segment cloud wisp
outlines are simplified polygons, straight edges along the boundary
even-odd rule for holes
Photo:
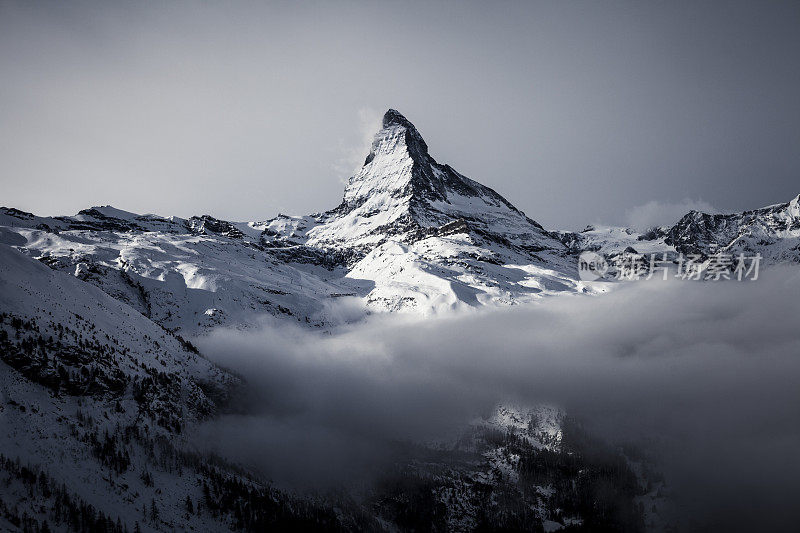
[[[736,283],[643,282],[630,284],[601,297],[571,296],[552,298],[537,305],[425,319],[380,317],[327,334],[295,328],[267,326],[256,332],[221,330],[201,342],[203,350],[216,361],[239,372],[247,378],[246,414],[225,416],[208,424],[199,434],[206,444],[243,462],[256,466],[279,483],[308,489],[348,481],[374,471],[392,460],[391,442],[448,438],[475,416],[489,412],[498,402],[557,403],[608,442],[646,442],[659,459],[676,499],[675,504],[690,527],[743,527],[754,524],[783,526],[786,513],[791,513],[800,475],[800,336],[796,327],[800,309],[800,278],[796,271],[773,269],[756,282]]]
[[[674,224],[683,216],[693,210],[701,212],[714,214],[720,211],[704,200],[694,200],[686,198],[678,202],[672,203],[656,201],[650,201],[642,205],[637,206],[631,209],[626,212],[626,220],[629,227],[642,231],[654,227]]]

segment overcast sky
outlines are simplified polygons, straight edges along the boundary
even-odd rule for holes
[[[110,204],[132,211],[184,216],[206,213],[234,220],[265,219],[279,212],[301,214],[333,208],[340,200],[345,180],[367,153],[367,140],[387,107],[397,108],[418,126],[436,159],[493,188],[546,227],[576,229],[590,222],[643,223],[675,217],[688,206],[740,210],[790,200],[800,189],[800,2],[677,2],[405,3],[348,2],[294,3],[145,4],[0,2],[0,203],[43,214],[70,214],[91,205]]]

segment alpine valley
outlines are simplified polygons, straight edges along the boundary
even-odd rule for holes
[[[303,530],[426,531],[518,530],[665,530],[658,510],[667,505],[663,483],[646,462],[592,439],[567,414],[553,407],[499,405],[494,413],[465,424],[463,436],[447,446],[406,442],[412,452],[365,491],[310,495],[270,484],[260,473],[194,447],[189,436],[197,425],[234,409],[234,399],[247,378],[211,363],[195,345],[218,328],[251,329],[268,320],[326,333],[379,313],[443,314],[496,306],[519,305],[568,293],[600,294],[614,289],[616,283],[583,281],[578,274],[578,255],[589,250],[611,258],[638,258],[655,253],[677,263],[679,255],[694,255],[706,269],[716,254],[762,256],[762,269],[780,263],[800,263],[800,195],[785,203],[736,214],[688,213],[673,225],[637,231],[628,228],[591,226],[580,232],[548,231],[495,191],[436,161],[416,128],[398,111],[388,110],[362,167],[350,178],[340,204],[327,212],[246,222],[225,221],[206,215],[183,218],[131,213],[109,206],[87,208],[73,216],[39,216],[9,207],[0,208],[0,498],[0,530],[47,531]]]

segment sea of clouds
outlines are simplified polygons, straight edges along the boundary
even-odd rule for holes
[[[355,324],[323,332],[269,321],[258,331],[219,330],[201,342],[201,349],[218,363],[239,372],[248,382],[236,413],[223,416],[201,427],[197,438],[212,449],[257,468],[281,485],[299,489],[319,489],[365,480],[395,459],[396,443],[445,440],[457,434],[474,417],[488,414],[501,401],[532,405],[541,402],[558,405],[608,443],[639,442],[658,459],[682,521],[691,529],[784,528],[798,518],[796,500],[800,483],[800,272],[795,268],[774,268],[749,282],[630,282],[602,296],[571,295],[548,298],[536,304],[432,317],[373,316]]]

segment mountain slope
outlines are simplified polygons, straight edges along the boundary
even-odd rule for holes
[[[5,245],[0,245],[0,306],[4,314],[2,320],[4,335],[2,360],[22,371],[28,378],[51,387],[56,391],[64,390],[103,396],[121,394],[128,385],[162,374],[167,374],[171,382],[180,389],[178,395],[187,401],[186,406],[176,405],[169,406],[170,426],[193,417],[182,408],[190,406],[196,417],[212,411],[215,403],[206,396],[201,385],[211,385],[222,390],[238,381],[198,355],[186,341],[169,333],[127,305],[109,296],[102,291],[71,276],[56,272]]]
[[[0,243],[0,419],[3,429],[0,440],[0,529],[34,531],[165,531],[184,530],[213,531],[233,529],[321,530],[346,531],[347,510],[339,509],[336,513],[328,507],[281,493],[251,474],[212,455],[198,452],[191,434],[197,424],[225,408],[227,398],[240,383],[240,379],[208,362],[192,345],[88,283],[49,268]]]

